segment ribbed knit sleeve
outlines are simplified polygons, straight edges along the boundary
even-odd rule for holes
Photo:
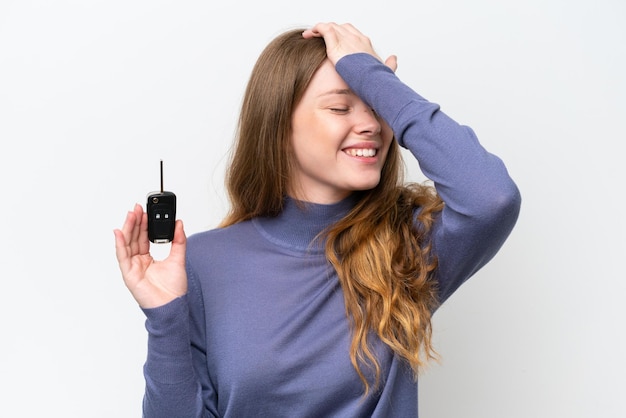
[[[440,106],[425,99],[402,82],[391,69],[370,55],[365,53],[346,56],[337,63],[336,69],[352,90],[379,114],[391,127],[399,144],[409,150],[417,160],[424,175],[434,182],[435,187],[445,203],[445,208],[433,231],[434,249],[439,260],[438,275],[441,302],[447,299],[458,287],[491,259],[502,246],[517,221],[521,204],[520,192],[500,159],[483,148],[472,129],[459,124],[441,111]]]
[[[188,296],[185,295],[161,307],[150,309],[143,309],[146,316],[146,328],[148,332],[148,353],[146,362],[144,366],[144,374],[146,385],[143,406],[143,417],[151,418],[202,417],[202,408],[201,386],[194,370],[190,340],[190,329]]]

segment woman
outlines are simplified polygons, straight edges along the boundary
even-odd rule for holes
[[[128,215],[122,229],[115,231],[116,253],[125,283],[147,316],[148,355],[144,370],[146,382],[144,413],[146,417],[254,416],[293,417],[417,417],[417,372],[435,354],[431,342],[431,314],[462,284],[494,256],[511,232],[519,214],[520,194],[500,159],[484,150],[469,127],[459,125],[397,78],[395,56],[381,63],[368,38],[349,24],[320,23],[307,30],[293,30],[279,36],[265,48],[254,67],[243,101],[236,146],[227,175],[227,187],[233,208],[220,227],[185,238],[182,222],[178,219],[169,257],[157,262],[150,257],[146,215],[139,204]],[[402,183],[401,146],[409,149],[435,187]]]

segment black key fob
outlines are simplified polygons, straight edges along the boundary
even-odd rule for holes
[[[176,195],[172,192],[163,190],[163,161],[160,162],[161,180],[161,191],[150,193],[147,197],[146,209],[148,221],[148,238],[153,243],[168,243],[172,241],[174,236],[175,223],[176,219]]]

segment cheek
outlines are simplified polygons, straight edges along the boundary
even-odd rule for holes
[[[385,123],[382,125],[381,135],[385,149],[388,151],[390,146],[393,139],[393,132],[391,128]]]
[[[384,140],[389,141],[390,143],[392,136],[393,138],[393,132],[390,126],[381,118],[379,118],[379,119],[381,126],[381,134]]]
[[[315,139],[323,135],[326,122],[320,119],[316,112],[308,111],[298,108],[297,107],[291,119],[292,137],[294,137],[302,144],[306,144],[310,145],[315,142]]]

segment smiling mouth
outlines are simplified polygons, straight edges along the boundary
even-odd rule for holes
[[[349,155],[355,157],[372,157],[376,156],[377,152],[377,149],[371,148],[367,148],[363,149],[346,149],[344,152]]]

